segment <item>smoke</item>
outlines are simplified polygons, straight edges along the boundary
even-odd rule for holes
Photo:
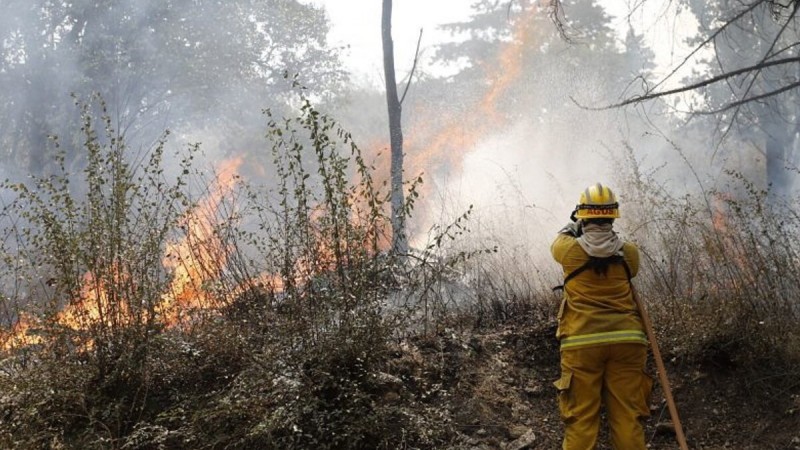
[[[583,188],[600,181],[613,186],[618,179],[614,164],[618,159],[611,147],[618,147],[625,137],[616,125],[614,113],[590,113],[569,102],[568,95],[576,84],[563,79],[559,84],[537,85],[536,91],[547,91],[549,96],[556,92],[562,96],[562,101],[548,104],[563,105],[567,111],[549,111],[545,105],[538,106],[520,105],[521,112],[509,114],[520,118],[493,128],[464,153],[459,170],[445,171],[444,175],[431,180],[433,197],[445,203],[450,215],[442,214],[435,208],[430,208],[428,216],[420,219],[430,225],[419,227],[424,230],[435,223],[450,219],[473,205],[475,220],[481,223],[481,235],[504,236],[504,241],[525,246],[539,253],[545,248],[556,231],[567,222]],[[549,113],[556,117],[552,120],[548,118]]]
[[[181,0],[173,2],[118,0],[64,2],[34,1],[8,1],[0,25],[2,52],[0,59],[0,86],[4,93],[0,110],[0,140],[6,150],[5,167],[14,167],[16,172],[39,174],[52,172],[53,147],[48,144],[48,136],[59,135],[70,169],[80,169],[81,144],[79,111],[72,94],[81,102],[91,102],[92,93],[100,93],[116,132],[135,150],[147,151],[167,128],[174,132],[169,144],[179,149],[190,143],[208,141],[204,148],[208,160],[218,161],[239,153],[256,153],[262,146],[264,108],[288,112],[292,81],[283,79],[283,73],[300,73],[299,81],[307,86],[309,94],[324,98],[344,81],[344,73],[335,65],[337,50],[326,47],[327,22],[323,10],[291,0],[218,2]]]
[[[461,75],[442,80],[426,79],[413,86],[403,110],[407,179],[425,174],[424,199],[412,219],[413,243],[421,247],[436,225],[453,221],[472,206],[473,243],[501,242],[549,258],[548,246],[554,234],[566,223],[584,187],[600,181],[617,191],[623,216],[617,223],[624,235],[654,217],[636,217],[640,205],[651,200],[640,195],[661,190],[673,197],[728,189],[726,171],[736,171],[757,183],[762,182],[764,162],[753,148],[735,141],[716,148],[706,120],[692,120],[662,101],[621,109],[595,109],[618,101],[623,96],[635,95],[643,87],[630,84],[637,76],[650,77],[646,69],[655,67],[656,56],[643,51],[645,43],[628,29],[621,30],[608,41],[608,29],[599,28],[598,35],[581,42],[565,43],[546,19],[521,15],[526,19],[511,23],[507,39],[492,47],[477,38],[465,56],[475,63]],[[603,23],[597,10],[584,10],[584,23]],[[384,134],[387,129],[382,123],[375,131]],[[389,145],[377,145],[384,152]]]
[[[340,94],[346,77],[338,63],[337,50],[326,47],[326,16],[320,8],[289,0],[220,2],[183,0],[172,2],[120,0],[82,1],[66,4],[42,1],[9,1],[0,22],[2,106],[0,113],[0,141],[7,150],[3,168],[14,174],[47,173],[53,155],[46,136],[59,135],[71,158],[72,168],[80,168],[79,118],[70,92],[86,100],[94,90],[102,94],[114,123],[134,151],[145,152],[166,128],[174,131],[168,142],[178,150],[199,141],[209,162],[244,156],[244,176],[269,178],[269,169],[265,167],[262,108],[275,108],[279,114],[292,112],[292,89],[282,72],[298,73],[310,96],[322,101],[362,145],[387,154],[384,97],[360,91],[350,96],[351,104],[326,101]],[[487,16],[502,21],[494,43],[460,25],[459,36],[479,36],[455,61],[472,60],[460,73],[439,80],[430,73],[412,84],[404,109],[408,180],[424,173],[424,201],[413,217],[414,232],[422,239],[434,225],[452,219],[474,204],[476,221],[492,231],[506,230],[527,245],[541,245],[566,221],[583,187],[600,181],[624,193],[631,164],[675,192],[713,187],[724,167],[758,167],[757,152],[742,153],[743,144],[710,158],[713,148],[702,125],[682,125],[663,103],[644,114],[641,109],[596,111],[582,107],[610,104],[631,87],[627,83],[651,61],[637,49],[623,52],[620,35],[611,36],[601,9],[593,5],[572,13],[583,24],[597,25],[596,35],[576,44],[563,42],[545,15],[532,7],[521,11],[516,3],[511,8],[501,5]],[[623,215],[626,201],[637,201],[621,196]],[[379,167],[388,177],[388,165]]]

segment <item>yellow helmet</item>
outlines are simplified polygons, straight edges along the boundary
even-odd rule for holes
[[[580,219],[612,218],[611,219],[619,218],[619,207],[615,195],[610,188],[598,183],[588,187],[581,193],[579,204],[576,207],[575,218]]]

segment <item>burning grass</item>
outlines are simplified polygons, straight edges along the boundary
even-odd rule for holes
[[[25,263],[8,265],[5,279],[10,287],[25,282],[6,303],[20,305],[29,313],[12,316],[3,334],[2,417],[0,445],[13,448],[66,447],[74,448],[233,447],[341,446],[358,436],[364,446],[391,446],[394,411],[375,414],[380,388],[372,375],[385,356],[392,335],[411,314],[410,293],[402,304],[391,303],[389,293],[398,290],[398,280],[411,270],[385,251],[388,218],[384,215],[387,195],[374,189],[369,171],[347,133],[305,101],[296,118],[277,119],[268,114],[268,142],[278,182],[270,189],[242,184],[234,172],[241,161],[232,161],[223,168],[200,201],[192,201],[189,187],[194,153],[183,159],[179,177],[168,181],[163,165],[163,142],[145,160],[135,162],[106,115],[95,121],[88,105],[83,107],[84,148],[88,151],[85,193],[73,189],[71,172],[33,181],[33,185],[6,184],[18,197],[5,211],[19,225],[9,234],[18,237],[4,247],[7,260]],[[433,247],[420,255],[420,262],[428,260]]]
[[[549,374],[556,366],[556,348],[552,336],[553,311],[548,271],[499,239],[484,247],[467,244],[466,235],[485,242],[487,230],[470,235],[471,210],[436,230],[424,250],[402,258],[386,253],[386,195],[372,184],[370,171],[347,133],[305,101],[297,118],[268,118],[268,148],[278,179],[272,190],[243,184],[234,173],[239,160],[220,170],[201,201],[192,201],[187,189],[193,154],[183,160],[182,175],[168,181],[162,166],[163,144],[138,164],[127,163],[128,151],[106,117],[97,122],[84,110],[87,191],[70,190],[69,175],[35,180],[35,186],[7,185],[18,197],[4,212],[20,216],[6,245],[6,305],[24,305],[28,313],[14,315],[3,333],[3,358],[0,369],[0,446],[11,448],[149,449],[156,448],[444,448],[469,441],[478,429],[474,419],[499,416],[520,421],[519,404],[530,414],[543,400],[541,381],[530,378],[530,368]],[[626,211],[630,217],[650,217],[649,223],[627,223],[646,258],[637,285],[651,308],[668,355],[676,361],[704,361],[720,369],[782,364],[782,377],[797,377],[798,313],[797,243],[788,238],[800,223],[796,214],[770,215],[754,189],[736,197],[711,193],[690,199],[635,189],[648,184],[627,182],[623,197],[662,200],[654,211],[646,200]],[[504,350],[497,358],[526,365],[511,376],[465,368],[466,360],[494,367],[483,342],[466,337],[473,331],[528,323],[540,324],[523,339],[512,333],[491,334],[491,345]],[[494,428],[517,438],[521,427],[494,423]],[[505,403],[488,405],[501,393]],[[98,122],[106,134],[94,133]],[[550,369],[534,367],[542,360]]]
[[[727,171],[727,188],[677,197],[662,189],[644,188],[659,185],[652,179],[638,179],[628,183],[629,191],[624,193],[626,198],[641,199],[631,209],[637,219],[631,224],[632,235],[642,248],[644,257],[642,274],[637,284],[657,319],[663,340],[670,343],[670,353],[677,358],[700,360],[719,358],[728,360],[731,368],[764,369],[776,364],[796,375],[800,357],[798,344],[800,312],[800,279],[798,270],[800,246],[795,238],[800,225],[797,205],[788,199],[780,199],[757,187],[739,172]]]

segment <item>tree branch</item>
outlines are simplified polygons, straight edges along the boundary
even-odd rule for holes
[[[763,94],[755,97],[748,97],[754,86],[757,79],[764,69],[769,66],[764,65],[769,58],[781,53],[782,49],[775,53],[773,52],[779,40],[797,13],[797,7],[792,9],[791,14],[775,36],[766,52],[764,54],[759,63],[756,64],[755,72],[752,76],[745,91],[742,94],[740,100],[736,101],[715,110],[697,112],[700,114],[713,114],[735,108],[734,112],[730,118],[729,123],[723,136],[727,134],[740,112],[743,105],[751,101],[753,101],[783,92],[788,89],[779,89],[768,95]],[[712,155],[712,157],[716,156],[716,149]],[[732,92],[735,90],[731,87]],[[720,68],[723,65],[719,64]]]
[[[554,24],[559,35],[564,41],[569,43],[574,41],[573,40],[567,30],[568,26],[566,22],[564,10],[561,0],[550,0],[549,5],[549,16],[553,24]]]
[[[744,104],[757,101],[777,95],[795,88],[800,87],[800,80],[798,80],[780,88],[751,97],[746,97],[714,110],[695,112],[698,114],[710,115],[722,112],[739,107]]]
[[[653,92],[650,89],[646,94],[632,97],[621,102],[601,107],[589,107],[582,105],[574,99],[571,100],[585,109],[592,110],[604,110],[617,108],[658,98],[670,95],[692,91],[718,82],[744,74],[761,70],[768,67],[786,64],[796,63],[800,63],[800,56],[794,57],[778,59],[770,61],[766,61],[715,76],[699,82],[676,88],[658,92]],[[778,91],[772,91],[777,93]]]
[[[716,30],[709,36],[697,45],[680,63],[676,65],[670,73],[665,76],[662,80],[655,84],[654,89],[660,86],[675,75],[684,65],[702,49],[707,45],[714,41],[724,31],[731,25],[756,8],[760,4],[766,0],[760,0],[762,1],[755,2],[747,8],[743,10],[730,19],[725,21],[720,28]]]
[[[401,105],[402,105],[411,84],[413,77],[418,61],[419,52],[422,36],[423,30],[421,27],[416,48],[413,63],[411,70],[409,74],[409,78],[402,95],[399,101]]]

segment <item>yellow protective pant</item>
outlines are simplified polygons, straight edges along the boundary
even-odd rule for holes
[[[647,354],[647,346],[633,343],[620,343],[584,348],[569,349],[561,351],[561,378],[554,383],[558,391],[559,408],[565,431],[563,450],[595,450],[600,424],[600,414],[601,400],[606,406],[612,448],[616,450],[645,450],[644,429],[641,420],[649,416],[649,398],[653,383],[652,378],[644,372]]]

